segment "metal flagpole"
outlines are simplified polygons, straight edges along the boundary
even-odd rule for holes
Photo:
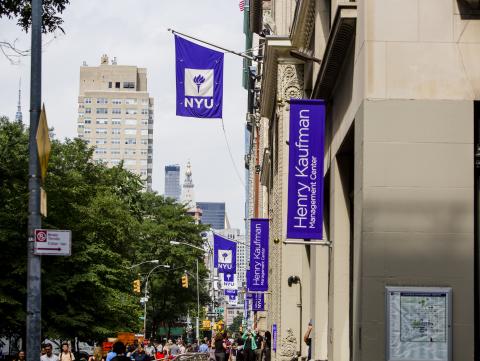
[[[168,28],[170,29],[166,29],[173,34],[178,34],[184,37],[189,38],[208,45],[212,47],[214,47],[229,53],[248,59],[252,61],[260,61],[254,57],[247,55],[243,53],[237,52],[214,44],[197,38],[184,33],[179,32],[174,30],[175,29]]]
[[[197,302],[197,308],[196,327],[196,331],[197,347],[199,344],[199,339],[200,335],[199,330],[199,318],[200,312],[199,293],[199,271],[198,258],[196,258],[196,274]]]
[[[42,0],[32,0],[31,61],[30,117],[29,142],[29,178],[28,182],[29,192],[28,219],[28,250],[27,273],[27,306],[26,329],[26,353],[27,361],[38,361],[39,354],[41,346],[41,257],[34,254],[35,229],[41,228],[40,201],[40,177],[38,151],[36,141],[36,136],[41,109],[41,78],[42,56],[41,52],[42,24]]]

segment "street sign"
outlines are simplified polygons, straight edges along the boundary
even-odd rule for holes
[[[67,230],[57,230],[39,229],[35,229],[35,234],[34,255],[46,255],[67,256],[71,256],[71,231]]]
[[[41,187],[40,188],[40,212],[42,216],[47,217],[47,194],[45,190]]]
[[[51,150],[51,142],[49,136],[49,132],[45,110],[45,106],[43,105],[40,116],[36,135],[36,139],[37,145],[38,155],[41,171],[41,177],[44,182],[45,180],[49,158]]]
[[[223,313],[224,312],[224,308],[222,307],[218,307],[217,309],[216,307],[216,312],[219,313]]]

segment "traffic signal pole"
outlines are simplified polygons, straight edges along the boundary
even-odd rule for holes
[[[199,271],[198,258],[196,258],[196,279],[197,299],[197,308],[196,327],[196,332],[197,346],[199,346],[199,339],[200,335],[199,330],[199,319],[200,311],[199,292]]]
[[[27,294],[26,340],[26,353],[27,361],[38,361],[39,354],[41,347],[41,257],[34,254],[35,229],[41,228],[40,199],[40,171],[36,138],[37,131],[41,109],[41,87],[42,57],[41,50],[42,28],[42,0],[32,0],[31,61],[30,104],[29,152],[29,166],[28,181],[29,193],[28,216],[28,225]]]

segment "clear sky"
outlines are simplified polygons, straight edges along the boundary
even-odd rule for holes
[[[243,16],[236,0],[72,0],[63,15],[65,34],[48,35],[44,36],[42,99],[45,103],[49,126],[54,127],[57,139],[76,137],[77,103],[79,80],[79,68],[84,60],[91,66],[99,66],[102,53],[112,58],[116,56],[119,65],[134,65],[147,68],[148,90],[155,100],[153,189],[163,195],[164,187],[164,165],[169,164],[180,164],[184,173],[186,162],[191,160],[197,201],[225,202],[231,225],[244,230],[244,188],[236,174],[225,143],[220,120],[175,117],[175,71],[173,35],[166,30],[171,28],[235,50],[244,51]],[[224,73],[224,122],[236,167],[243,179],[244,131],[247,92],[241,87],[242,67],[242,58],[226,53]],[[29,122],[29,102],[30,58],[23,58],[19,65],[12,65],[0,53],[0,115],[5,115],[13,119],[16,111],[19,78],[22,79],[22,106],[25,124]],[[11,41],[17,39],[18,48],[29,49],[30,37],[19,29],[15,21],[0,19],[0,40]]]

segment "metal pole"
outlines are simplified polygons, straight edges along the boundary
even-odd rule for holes
[[[147,297],[148,281],[148,277],[150,274],[147,277],[145,285],[144,300],[144,335],[144,339],[146,339],[146,326],[147,308]]]
[[[29,179],[28,183],[29,191],[28,220],[28,238],[27,283],[27,306],[26,329],[26,353],[27,361],[38,361],[39,354],[41,346],[41,257],[33,254],[34,238],[34,230],[41,227],[40,202],[40,177],[38,154],[36,142],[36,135],[41,109],[41,85],[42,59],[41,50],[42,28],[42,0],[32,0],[31,59],[30,113],[29,146]]]
[[[199,332],[199,318],[200,312],[199,293],[199,269],[198,260],[196,257],[196,277],[197,297],[197,308],[196,327],[196,332],[197,346],[198,344],[200,335]]]

